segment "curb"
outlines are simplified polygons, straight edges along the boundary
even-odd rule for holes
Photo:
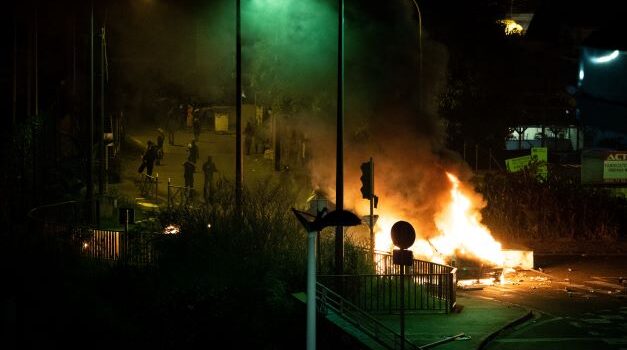
[[[482,350],[495,338],[504,331],[508,329],[512,328],[525,322],[534,317],[533,312],[529,310],[526,314],[510,322],[496,331],[492,333],[487,336],[482,340],[477,348],[478,350]]]

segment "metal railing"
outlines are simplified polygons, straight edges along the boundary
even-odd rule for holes
[[[159,182],[158,173],[156,176],[152,176],[142,173],[141,172],[137,181],[137,185],[139,189],[140,195],[151,200],[152,198],[155,202],[158,198],[158,186]]]
[[[168,208],[181,207],[186,207],[192,204],[193,200],[194,193],[194,189],[189,187],[180,186],[172,185],[169,177],[168,181],[168,185],[167,198]]]
[[[89,210],[89,206],[80,201],[69,201],[39,207],[32,210],[28,213],[29,223],[29,232],[33,233],[32,239],[36,239],[39,244],[58,254],[77,254],[92,261],[106,264],[119,263],[137,266],[146,266],[154,264],[158,257],[157,242],[161,239],[167,239],[164,234],[158,233],[132,232],[126,232],[119,230],[109,230],[97,229],[88,223],[86,212]]]
[[[401,299],[400,280],[400,266],[393,264],[391,254],[377,252],[374,256],[374,274],[335,275],[319,275],[317,279],[362,309],[374,313],[395,313],[399,311]],[[410,312],[427,311],[450,312],[455,307],[456,299],[457,270],[455,267],[414,259],[412,266],[405,269],[404,301],[405,309]]]
[[[317,283],[316,288],[316,293],[320,313],[327,315],[329,309],[336,313],[368,335],[383,346],[389,349],[400,349],[403,341],[405,349],[409,349],[420,350],[421,348],[410,342],[406,339],[401,338],[400,334],[379,321],[369,314],[341,296],[341,295],[326,287],[322,283]]]

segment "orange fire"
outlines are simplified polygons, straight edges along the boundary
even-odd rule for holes
[[[418,237],[411,249],[416,257],[422,259],[440,263],[448,263],[453,256],[462,256],[468,258],[481,260],[501,267],[504,259],[500,243],[493,238],[488,228],[481,223],[480,203],[474,203],[471,197],[463,193],[459,179],[450,173],[446,173],[451,184],[450,199],[433,219],[438,232],[430,238],[420,238],[421,234],[417,233]],[[390,235],[391,226],[397,221],[404,218],[398,218],[393,215],[384,215],[380,215],[377,225],[378,230],[375,239],[376,250],[389,251],[393,248]]]

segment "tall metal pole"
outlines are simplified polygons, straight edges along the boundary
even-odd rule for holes
[[[400,342],[401,340],[400,349],[405,350],[405,314],[404,316],[405,310],[405,285],[404,281],[405,277],[405,265],[401,263],[400,268],[400,325]]]
[[[37,130],[33,129],[31,134],[33,142],[32,153],[32,165],[33,195],[31,198],[38,203],[40,199],[39,196],[39,175],[40,177],[39,154],[40,141],[37,136],[41,136],[41,129]],[[35,2],[34,17],[34,35],[33,39],[34,41],[33,58],[34,80],[34,116],[38,118],[39,106],[39,92],[38,59],[38,4]]]
[[[15,11],[14,22],[13,45],[13,70],[12,103],[12,130],[15,130],[17,121],[16,122],[17,102],[17,5],[14,10]]]
[[[338,0],[338,64],[337,87],[337,139],[336,162],[336,210],[343,210],[344,191],[343,186],[343,138],[344,116],[344,108],[343,104],[344,94],[343,86],[344,64],[344,46],[343,42],[344,32],[344,0]],[[335,238],[335,272],[339,275],[343,274],[344,244],[343,226],[337,226]]]
[[[307,283],[307,330],[306,343],[307,341],[306,350],[316,350],[316,281],[315,244],[317,233],[316,231],[310,231],[308,234]]]
[[[105,28],[101,26],[100,51],[100,105],[99,128],[98,138],[99,144],[99,174],[98,189],[100,197],[104,194],[105,188],[104,182],[105,174],[104,135],[104,85],[105,76],[104,72],[105,48]]]
[[[35,94],[34,115],[38,117],[39,107],[39,87],[38,64],[38,6],[36,2],[35,7],[35,13],[34,36],[34,84]]]
[[[371,195],[369,200],[370,208],[369,222],[370,236],[370,254],[372,259],[374,259],[375,240],[374,237],[374,192],[374,165],[372,157],[370,157],[370,185]]]
[[[420,9],[416,0],[412,0],[417,12],[419,23],[419,69],[418,73],[419,77],[419,106],[422,110],[423,100],[423,85],[424,87],[422,75],[423,69],[423,62],[422,55],[423,57],[422,40],[422,18]]]
[[[242,207],[242,190],[243,176],[242,171],[243,167],[242,150],[241,109],[241,97],[242,93],[241,80],[241,0],[236,0],[236,170],[235,188],[236,194],[236,204],[237,214],[241,213]]]
[[[94,138],[93,140],[94,126],[94,17],[93,0],[91,2],[90,37],[90,107],[89,130],[88,160],[89,166],[87,180],[87,199],[89,203],[90,211],[89,209],[90,219],[90,223],[95,219],[93,198],[94,196],[93,172],[94,168],[93,159],[93,146]]]

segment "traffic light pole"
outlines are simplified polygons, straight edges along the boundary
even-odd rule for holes
[[[337,82],[338,86],[337,93],[337,123],[336,178],[336,210],[342,211],[344,203],[343,165],[343,157],[344,159],[343,144],[344,114],[344,27],[344,0],[338,0],[338,67]],[[342,226],[337,226],[335,234],[335,273],[339,275],[343,274],[344,268],[344,230]]]
[[[369,221],[370,235],[370,244],[371,256],[374,260],[374,250],[375,246],[374,233],[374,213],[373,215],[374,207],[374,164],[371,156],[370,159],[370,183],[371,195],[369,199],[370,203],[370,217]]]

